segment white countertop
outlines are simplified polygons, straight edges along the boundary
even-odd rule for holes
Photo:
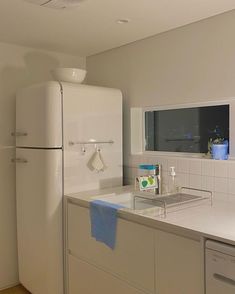
[[[196,205],[198,206],[183,208],[176,211],[167,213],[166,217],[154,216],[154,214],[145,215],[139,214],[130,210],[119,210],[119,216],[129,220],[137,222],[141,224],[177,233],[181,233],[186,236],[188,234],[191,236],[195,235],[195,236],[208,238],[235,245],[235,201],[221,200],[214,199],[212,207],[209,202],[200,204]],[[88,207],[91,200],[94,196],[101,196],[114,193],[118,193],[118,194],[132,191],[133,187],[129,186],[120,187],[100,190],[81,192],[75,194],[65,195],[65,197],[71,201],[86,207]]]
[[[235,243],[235,203],[226,201],[218,200],[214,199],[212,206],[203,204],[193,207],[182,209],[175,212],[171,212],[167,214],[166,218],[160,220],[163,222],[187,229],[195,231],[201,234],[206,237],[220,239],[224,241]]]

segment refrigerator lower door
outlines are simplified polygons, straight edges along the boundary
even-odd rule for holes
[[[21,283],[33,294],[63,294],[63,271],[62,224],[62,150],[58,149],[51,150],[35,149],[25,149],[17,148],[16,155],[16,178],[17,200],[17,225],[18,243],[19,277]]]

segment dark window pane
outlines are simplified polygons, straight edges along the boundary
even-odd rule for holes
[[[146,144],[145,151],[164,151],[179,152],[202,153],[208,153],[208,143],[209,139],[222,138],[229,141],[229,105],[221,105],[217,106],[213,106],[177,109],[153,111],[145,111],[145,140]]]

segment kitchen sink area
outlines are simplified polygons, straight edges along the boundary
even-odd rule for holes
[[[101,197],[93,197],[92,200],[101,200],[110,203],[117,204],[123,206],[124,209],[139,210],[143,210],[151,208],[156,206],[154,199],[151,198],[150,195],[145,195],[150,193],[143,193],[127,192],[129,193],[119,194],[105,195]]]
[[[193,206],[200,205],[205,203],[212,206],[213,202],[213,196],[211,191],[195,189],[186,187],[181,187],[178,192],[158,195],[148,192],[134,191],[121,194],[115,194],[115,193],[107,195],[93,197],[92,200],[99,200],[123,206],[123,209],[131,210],[136,213],[147,215],[161,216],[166,217],[167,213],[169,213],[181,209],[186,209]]]

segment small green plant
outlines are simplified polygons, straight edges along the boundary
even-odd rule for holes
[[[210,141],[208,141],[212,144],[210,145],[215,144],[223,144],[225,140],[224,138],[217,138],[213,139],[210,139]]]
[[[212,152],[212,145],[215,145],[224,144],[228,141],[226,140],[225,139],[221,137],[218,137],[213,139],[211,138],[209,139],[208,144],[208,154],[211,154]]]

